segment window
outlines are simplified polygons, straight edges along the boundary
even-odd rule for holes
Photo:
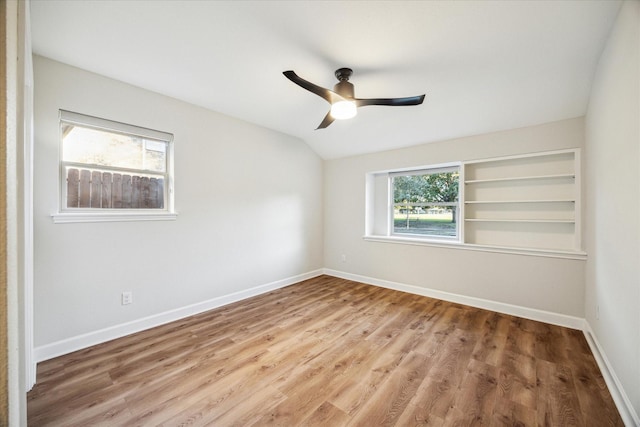
[[[172,145],[173,135],[167,133],[61,110],[60,115],[61,149],[61,213],[136,213],[171,213],[173,208],[172,197]]]
[[[392,197],[390,220],[390,229],[393,235],[412,235],[432,238],[457,239],[459,235],[458,229],[459,219],[459,167],[454,167],[427,169],[391,173],[389,176],[391,181],[390,185]]]

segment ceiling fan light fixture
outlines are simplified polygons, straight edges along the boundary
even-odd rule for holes
[[[336,70],[335,74],[339,81],[334,87],[333,91],[319,86],[299,77],[293,70],[283,71],[284,76],[300,87],[322,98],[331,105],[330,110],[316,129],[323,129],[329,126],[333,121],[337,119],[341,120],[353,118],[357,113],[357,108],[370,105],[389,106],[404,106],[419,105],[423,103],[425,96],[424,94],[417,96],[397,98],[356,98],[354,94],[354,85],[348,81],[353,71],[347,67]]]
[[[348,101],[339,101],[332,104],[330,113],[333,118],[339,120],[343,120],[352,118],[356,116],[357,112],[356,105],[354,101]]]

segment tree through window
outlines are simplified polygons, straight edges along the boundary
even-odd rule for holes
[[[458,237],[459,179],[459,167],[439,169],[428,169],[395,173],[391,175],[393,194],[392,230],[394,234],[429,236],[441,238]]]

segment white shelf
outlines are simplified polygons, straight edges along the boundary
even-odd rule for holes
[[[519,181],[534,180],[557,179],[571,179],[575,178],[575,174],[556,174],[552,175],[547,175],[529,176],[515,177],[497,178],[489,179],[469,180],[465,181],[465,184],[492,183],[497,182],[506,182]]]
[[[575,224],[575,220],[564,220],[542,219],[484,219],[472,218],[468,218],[464,221],[471,222],[490,222],[525,223],[551,223],[564,224],[562,223],[571,224]]]
[[[468,200],[463,203],[468,204],[507,204],[511,203],[511,204],[534,203],[573,203],[576,201],[573,199],[550,199],[548,200],[482,200],[470,201]]]

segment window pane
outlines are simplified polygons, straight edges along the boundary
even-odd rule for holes
[[[412,234],[417,235],[457,237],[457,217],[459,172],[454,172],[445,172],[418,174],[412,174],[404,176],[397,176],[393,178],[394,209],[393,214],[393,234]]]
[[[94,165],[162,172],[166,172],[167,143],[134,136],[115,133],[62,123],[63,149],[63,161]]]

